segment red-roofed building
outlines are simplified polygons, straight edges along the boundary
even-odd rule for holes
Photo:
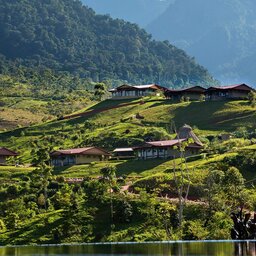
[[[167,98],[175,100],[180,100],[183,96],[184,98],[188,98],[191,100],[199,100],[201,96],[205,94],[206,89],[200,86],[199,86],[188,87],[190,88],[181,89],[177,90],[167,89],[164,93],[166,97]]]
[[[135,148],[133,149],[136,151],[138,159],[152,159],[159,158],[164,159],[171,158],[169,159],[179,158],[180,154],[179,147],[181,147],[183,143],[184,143],[189,139],[173,139],[175,140],[158,141],[146,142],[143,146]],[[188,144],[185,148],[185,156],[187,157],[189,156],[198,154],[201,149],[203,149],[203,145],[195,142]]]
[[[51,159],[52,165],[57,166],[66,166],[70,165],[87,164],[93,162],[107,160],[110,158],[111,154],[103,149],[96,147],[87,147],[85,148],[80,148],[61,150],[57,150],[51,153]]]
[[[138,159],[143,159],[162,158],[164,159],[169,158],[173,159],[174,158],[179,158],[181,154],[179,148],[185,145],[185,149],[184,153],[186,157],[198,154],[204,147],[202,143],[192,130],[190,126],[186,124],[180,128],[177,135],[175,139],[171,140],[157,141],[146,142],[143,146],[134,148],[136,152]]]
[[[0,147],[0,165],[5,165],[7,161],[7,159],[11,157],[15,157],[19,155],[19,154],[15,152],[4,147]]]
[[[211,87],[206,90],[206,99],[211,100],[230,99],[248,99],[248,94],[252,91],[254,91],[255,90],[251,87],[245,84],[238,84],[236,85],[225,86],[219,87]]]
[[[157,84],[139,85],[129,85],[125,84],[116,88],[109,90],[112,94],[112,99],[123,99],[136,98],[140,98],[146,96],[157,94],[157,90],[158,92],[159,90],[164,92],[167,89]]]

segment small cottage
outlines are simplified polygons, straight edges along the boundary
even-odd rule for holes
[[[115,88],[108,91],[110,91],[112,95],[112,99],[124,99],[135,98],[139,98],[152,95],[157,94],[157,91],[163,91],[163,92],[167,89],[163,87],[156,84],[140,85],[129,85],[125,84]]]
[[[244,99],[248,99],[248,94],[252,91],[254,91],[255,90],[251,87],[245,84],[237,84],[239,85],[234,85],[218,87],[211,87],[206,90],[206,99],[208,100],[212,100],[231,99],[239,99],[243,100]]]
[[[61,150],[57,150],[55,151],[50,154],[51,158],[51,162],[53,166],[66,166],[71,165],[88,164],[88,163],[100,161],[107,160],[110,158],[111,154],[103,149],[96,147],[87,147],[85,148],[80,148]]]
[[[167,89],[164,94],[165,94],[166,98],[176,100],[180,100],[182,97],[186,99],[187,98],[189,98],[191,100],[199,100],[205,93],[206,89],[200,86],[194,86],[188,88],[177,90]]]
[[[0,165],[6,165],[7,163],[7,159],[11,157],[17,157],[19,154],[11,150],[4,147],[0,147]]]

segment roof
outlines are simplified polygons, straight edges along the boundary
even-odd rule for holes
[[[136,90],[144,89],[142,90],[147,89],[152,89],[159,90],[157,89],[163,90],[167,90],[166,88],[156,84],[152,84],[140,85],[131,85],[126,84],[122,85],[116,88],[110,89],[109,92],[113,92],[124,89],[138,89]]]
[[[181,92],[201,92],[199,93],[207,91],[206,90],[206,89],[200,86],[192,86],[194,87],[190,87],[182,89],[167,89],[167,92],[174,92],[172,93],[178,92],[176,93]]]
[[[96,147],[86,147],[84,148],[78,148],[62,150],[57,150],[51,153],[52,156],[65,155],[84,155],[88,154],[92,155],[109,155],[111,154],[103,149]]]
[[[214,86],[207,89],[207,91],[216,90],[227,90],[234,89],[241,90],[250,91],[254,90],[253,88],[245,84],[236,84],[234,85],[222,86],[218,86],[214,87]]]
[[[14,151],[11,150],[4,147],[0,147],[0,156],[18,156],[19,154]]]
[[[154,88],[159,89],[155,87],[158,87],[158,85],[154,84],[148,84],[146,85],[133,85],[134,88],[141,89],[142,89]]]
[[[133,152],[134,151],[133,148],[117,148],[112,152]]]
[[[181,143],[182,142],[187,140],[185,139],[176,139],[172,140],[158,141],[147,142],[145,143],[151,146],[160,147],[169,147],[174,146]]]

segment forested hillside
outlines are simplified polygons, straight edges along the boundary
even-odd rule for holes
[[[256,23],[255,19],[256,7],[255,1],[251,0],[217,0],[213,1],[197,0],[176,0],[175,3],[170,5],[166,11],[155,20],[150,23],[146,28],[157,40],[168,40],[175,45],[183,49],[191,55],[195,57],[199,63],[203,65],[220,80],[226,83],[242,81],[252,84],[256,82],[255,69],[255,61]]]
[[[87,79],[72,75],[66,72],[58,73],[50,69],[39,70],[31,68],[25,68],[19,66],[7,73],[8,74],[0,74],[0,131],[7,129],[8,130],[23,126],[27,126],[47,121],[84,108],[93,102],[98,100],[99,98],[94,95],[95,92],[94,87],[95,84],[87,80]]]
[[[66,71],[96,81],[110,79],[124,80],[133,83],[140,83],[157,82],[162,84],[178,86],[186,84],[201,83],[207,84],[213,82],[212,78],[204,68],[200,66],[184,52],[178,49],[167,42],[159,42],[152,40],[150,35],[136,25],[120,20],[115,20],[107,16],[96,15],[93,10],[83,6],[80,1],[70,0],[48,0],[44,1],[32,0],[16,0],[10,1],[0,0],[0,57],[1,61],[0,68],[2,74],[15,70],[19,65],[42,69],[46,67],[59,72]]]

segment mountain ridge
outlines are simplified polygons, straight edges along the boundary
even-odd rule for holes
[[[97,13],[102,14],[108,14],[115,18],[123,19],[130,22],[136,23],[142,27],[146,27],[150,22],[156,18],[167,8],[169,4],[175,0],[131,0],[127,1],[113,0],[104,1],[100,0],[81,0],[84,4],[94,9]]]

